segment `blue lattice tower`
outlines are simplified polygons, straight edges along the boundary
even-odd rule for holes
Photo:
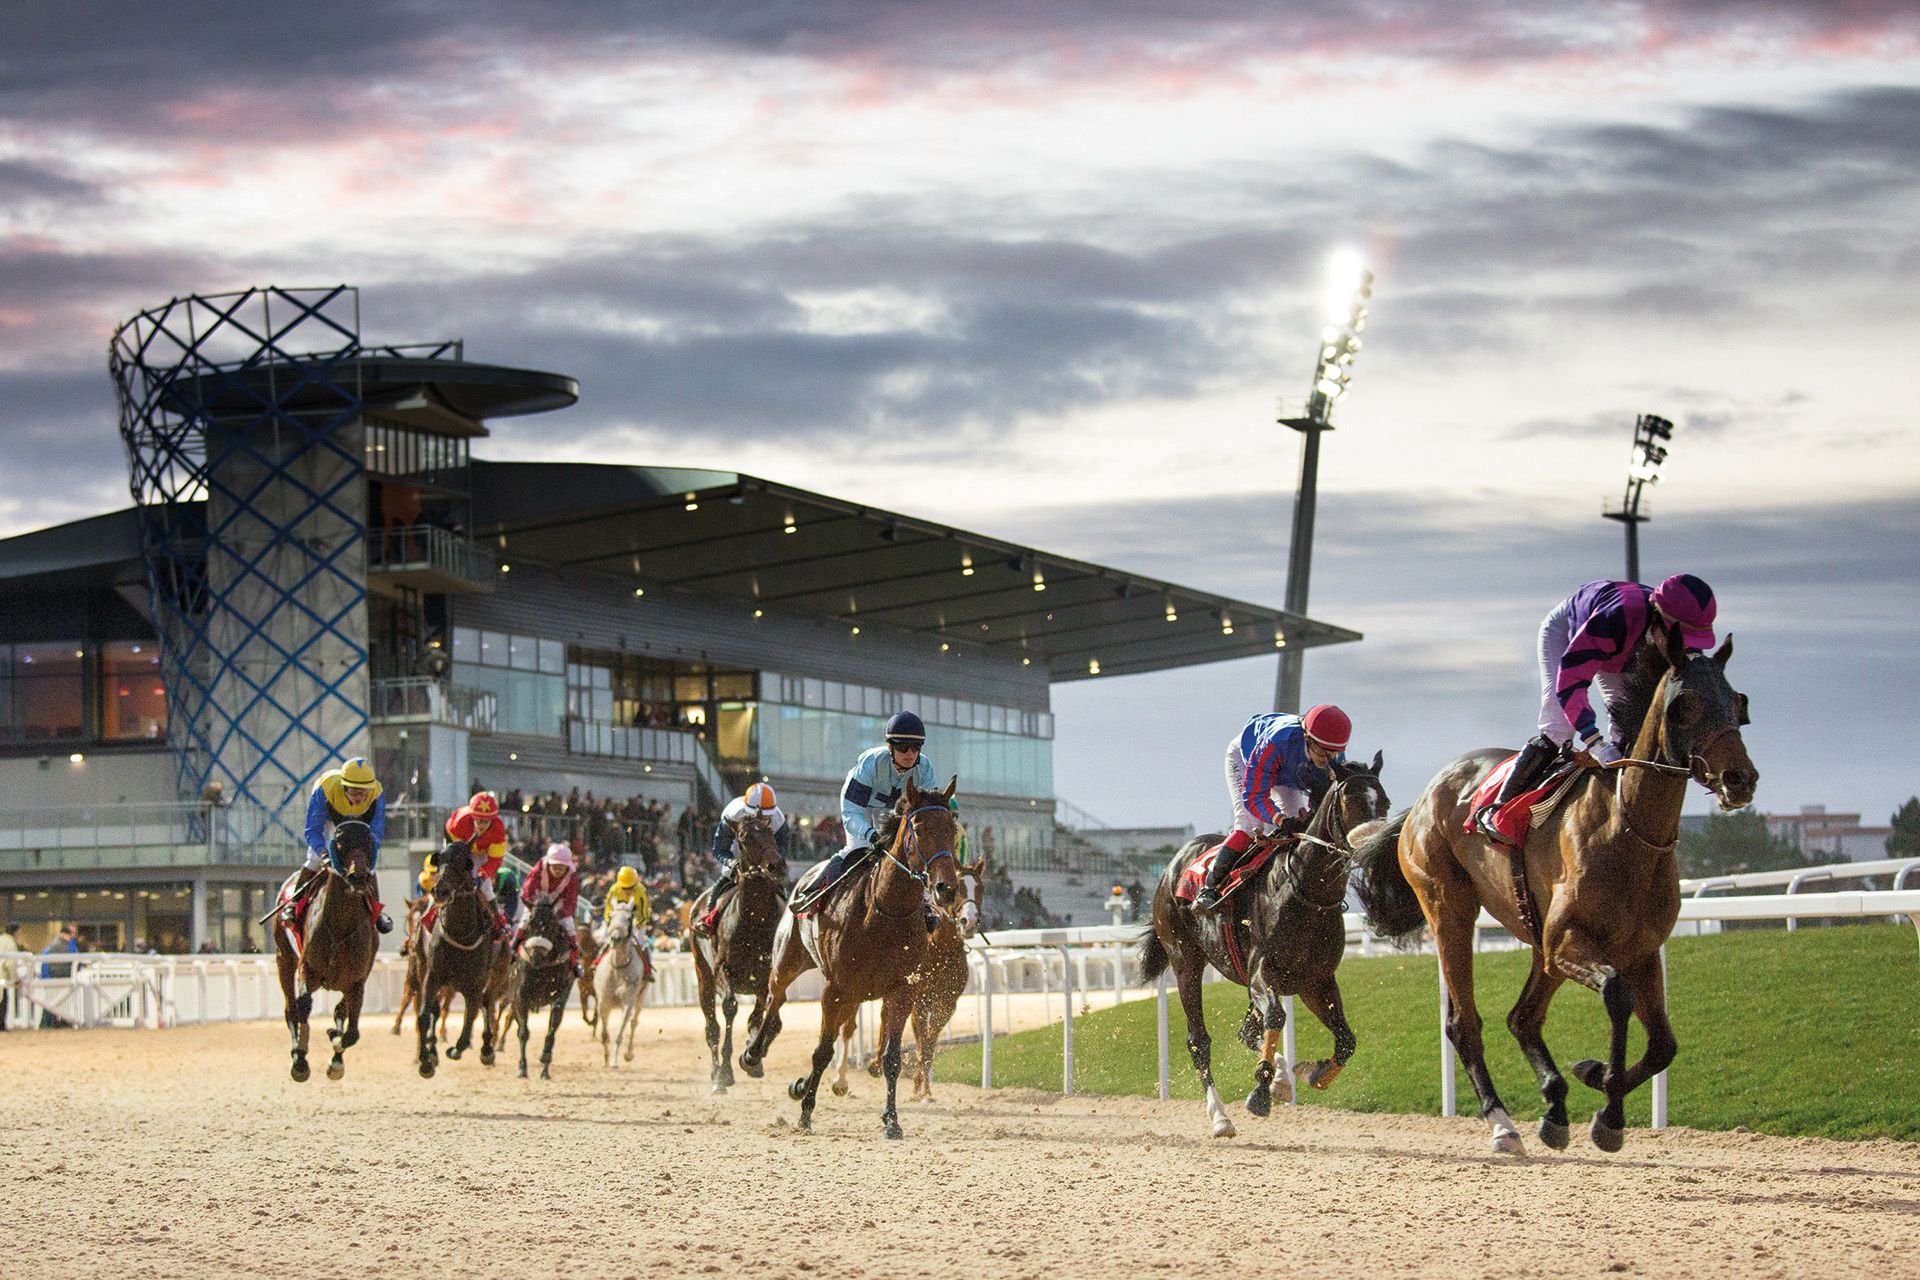
[[[120,428],[129,457],[132,495],[143,512],[144,549],[169,698],[169,737],[178,757],[180,795],[189,799],[218,779],[230,800],[265,809],[286,832],[297,831],[306,794],[319,773],[342,757],[369,754],[364,461],[357,292],[338,287],[312,290],[256,289],[225,295],[184,297],[133,317],[113,334],[108,357],[120,396]]]

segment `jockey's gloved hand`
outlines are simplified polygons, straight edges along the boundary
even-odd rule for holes
[[[1622,758],[1621,754],[1606,737],[1596,731],[1588,734],[1580,739],[1577,744],[1577,752],[1593,765],[1602,766],[1616,762]]]

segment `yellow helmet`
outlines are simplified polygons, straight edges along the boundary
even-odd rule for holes
[[[749,808],[768,814],[777,807],[777,800],[773,788],[765,782],[759,782],[751,785],[745,792],[744,801]]]
[[[431,891],[437,882],[437,877],[433,868],[429,864],[420,874],[418,878],[419,885],[422,890]]]
[[[621,888],[629,889],[638,884],[639,878],[635,869],[630,866],[622,866],[616,877],[616,885]]]
[[[376,775],[367,760],[363,758],[354,758],[344,762],[338,771],[343,785],[358,788],[370,788],[377,784]]]

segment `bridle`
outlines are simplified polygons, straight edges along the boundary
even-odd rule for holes
[[[908,811],[902,818],[902,832],[894,844],[905,846],[910,857],[918,853],[924,870],[918,872],[899,858],[891,847],[882,851],[885,860],[891,862],[921,886],[922,896],[931,886],[930,867],[943,857],[952,860],[959,865],[951,849],[938,850],[930,856],[920,853],[918,830],[913,820],[918,815],[931,812],[952,813],[947,804],[943,802],[922,805]],[[877,894],[872,907],[880,915],[896,919],[917,913],[917,906],[913,911],[896,915],[879,907]]]
[[[1289,898],[1314,911],[1325,912],[1342,908],[1345,904],[1347,872],[1351,866],[1353,852],[1344,827],[1332,841],[1311,830],[1316,823],[1310,823],[1308,830],[1295,834],[1293,843],[1280,867]],[[1308,894],[1295,863],[1303,845],[1311,845],[1330,851],[1340,863],[1342,873],[1338,881],[1338,893],[1330,900],[1318,900]],[[1315,811],[1316,822],[1324,812],[1330,825],[1338,820],[1338,801],[1343,788],[1362,779],[1370,780],[1378,789],[1378,778],[1373,774],[1356,772],[1337,779],[1328,789]]]
[[[489,937],[489,928],[484,918],[477,921],[477,932],[472,941],[464,943],[454,938],[448,930],[449,909],[455,901],[472,897],[477,903],[480,899],[479,885],[472,872],[472,857],[469,851],[467,873],[457,879],[449,876],[445,864],[440,864],[440,875],[435,888],[436,899],[442,909],[437,914],[433,933],[436,938],[460,951],[471,952]],[[440,892],[442,886],[446,887],[444,895]]]

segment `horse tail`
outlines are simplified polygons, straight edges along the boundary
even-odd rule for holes
[[[1137,938],[1137,947],[1143,982],[1148,983],[1156,981],[1167,968],[1171,959],[1153,926],[1149,925]]]
[[[1410,811],[1402,811],[1378,831],[1362,840],[1354,855],[1356,867],[1355,888],[1368,925],[1375,935],[1402,945],[1411,943],[1415,934],[1425,925],[1425,918],[1420,904],[1399,863],[1398,851],[1401,835]]]

